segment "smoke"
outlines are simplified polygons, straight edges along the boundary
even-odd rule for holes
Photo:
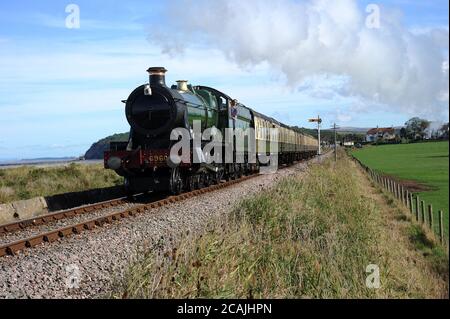
[[[448,117],[448,106],[449,98],[448,29],[410,30],[403,25],[400,12],[380,6],[379,28],[368,26],[367,19],[371,13],[360,7],[352,0],[328,1],[322,0],[301,2],[290,0],[255,0],[251,1],[231,0],[197,0],[193,1],[176,1],[169,5],[162,28],[152,29],[149,39],[160,46],[165,54],[178,54],[189,46],[211,47],[222,50],[228,59],[245,69],[265,63],[275,72],[284,75],[287,85],[299,89],[308,78],[320,76],[345,79],[334,88],[339,95],[356,97],[368,107],[384,107],[396,112],[426,116],[432,119]]]

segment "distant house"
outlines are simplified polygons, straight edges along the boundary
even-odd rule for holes
[[[353,147],[355,143],[352,141],[345,141],[343,144],[344,147]]]
[[[392,127],[388,128],[373,128],[366,132],[366,141],[369,142],[375,142],[379,140],[388,141],[395,140],[396,136],[396,130]]]

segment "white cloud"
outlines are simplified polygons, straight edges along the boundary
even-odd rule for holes
[[[347,76],[350,80],[339,94],[349,96],[355,96],[370,103],[382,104],[405,114],[412,112],[430,117],[448,117],[448,101],[442,101],[448,94],[448,75],[441,72],[441,64],[448,60],[448,29],[435,29],[412,32],[402,25],[399,13],[382,8],[381,29],[368,29],[365,25],[365,11],[352,0],[328,1],[322,0],[299,2],[288,0],[273,1],[267,0],[254,1],[221,0],[217,1],[178,1],[169,6],[167,18],[171,25],[152,29],[148,39],[161,46],[163,52],[178,54],[191,45],[208,45],[222,50],[231,61],[244,68],[265,63],[285,76],[289,85],[297,86],[312,76],[328,74]],[[199,20],[197,12],[204,13]]]

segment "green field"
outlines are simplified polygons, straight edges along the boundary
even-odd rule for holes
[[[433,204],[433,211],[443,210],[447,231],[448,227],[449,197],[448,195],[449,189],[449,144],[447,140],[443,142],[433,142],[409,144],[404,144],[373,146],[369,146],[352,152],[353,155],[366,165],[373,169],[385,174],[390,175],[405,180],[415,181],[429,188],[429,190],[418,192],[421,199],[425,200],[426,204]]]

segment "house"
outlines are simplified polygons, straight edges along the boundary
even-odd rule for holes
[[[355,143],[352,141],[345,141],[343,144],[344,147],[353,147]]]
[[[387,128],[380,128],[376,127],[378,128],[373,128],[366,132],[366,141],[369,142],[374,142],[380,140],[386,141],[390,141],[395,140],[396,136],[396,132],[394,128],[393,127]]]

